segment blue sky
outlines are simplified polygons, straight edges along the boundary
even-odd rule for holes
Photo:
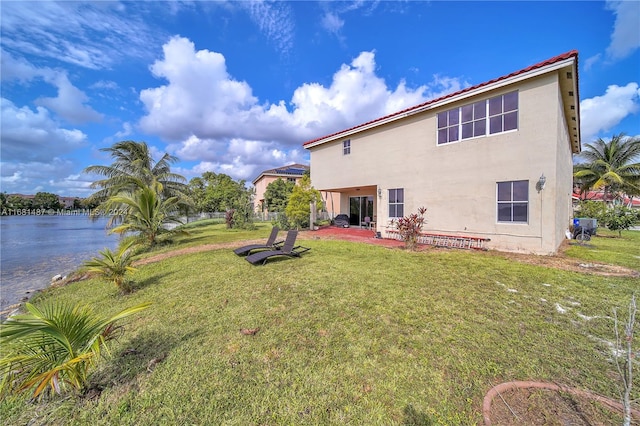
[[[385,1],[327,2],[298,1],[294,2],[241,1],[59,2],[1,1],[0,6],[1,46],[1,191],[27,193],[46,191],[69,196],[89,196],[89,184],[97,177],[81,173],[87,165],[111,163],[101,149],[121,140],[147,141],[156,154],[168,152],[181,158],[174,170],[189,179],[211,171],[250,181],[263,170],[293,162],[308,163],[308,153],[301,147],[304,142],[512,72],[574,49],[578,50],[583,144],[621,132],[640,136],[640,1],[503,2]]]

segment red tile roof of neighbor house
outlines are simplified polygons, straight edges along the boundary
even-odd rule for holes
[[[483,83],[463,89],[459,91],[433,99],[418,105],[366,122],[344,130],[308,141],[302,145],[305,146],[324,139],[340,135],[340,134],[349,132],[368,125],[383,121],[387,119],[405,114],[424,107],[467,92],[473,91],[488,85],[492,84],[547,66],[569,59],[573,57],[578,58],[578,50],[572,50],[528,67]],[[576,86],[577,84],[577,74],[576,76]]]
[[[572,194],[572,198],[583,201],[610,201],[620,200],[623,204],[627,206],[640,207],[640,198],[631,198],[625,195],[621,196],[614,194],[609,193],[605,200],[603,191],[589,191],[586,193],[579,193],[575,192]]]

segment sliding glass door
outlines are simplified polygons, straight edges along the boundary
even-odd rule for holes
[[[350,197],[350,226],[362,226],[365,222],[365,217],[368,217],[371,222],[375,219],[373,219],[374,213],[373,196],[363,196],[359,197]]]

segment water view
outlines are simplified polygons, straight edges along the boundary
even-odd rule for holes
[[[107,247],[113,249],[117,247],[118,235],[108,235],[105,229],[107,218],[102,218],[92,222],[86,215],[70,216],[60,215],[33,216],[0,216],[0,312],[20,301],[34,291],[49,286],[52,277],[59,274],[65,276],[82,265],[83,261],[98,255],[98,251]]]

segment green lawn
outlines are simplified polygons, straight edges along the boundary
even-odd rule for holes
[[[614,264],[624,266],[635,270],[640,271],[640,231],[622,231],[622,238],[618,237],[618,232],[609,231],[605,229],[599,228],[597,236],[592,237],[590,241],[582,243],[575,241],[565,253],[569,256],[589,261]]]
[[[0,402],[3,424],[154,425],[285,425],[351,424],[355,425],[434,424],[479,424],[482,398],[491,386],[507,380],[547,380],[583,388],[614,398],[618,396],[616,375],[608,343],[613,339],[611,308],[627,306],[631,293],[640,287],[638,278],[600,277],[517,263],[497,256],[462,250],[411,252],[349,242],[312,240],[301,242],[312,249],[300,259],[272,261],[263,266],[253,266],[226,249],[174,257],[141,267],[135,275],[137,290],[129,296],[118,296],[112,286],[91,279],[48,292],[45,297],[90,303],[106,314],[150,300],[155,305],[127,320],[125,333],[114,346],[114,358],[102,363],[91,384],[102,392],[94,398],[65,398],[38,405],[10,397]],[[190,236],[176,242],[176,247],[267,237],[270,226],[263,224],[256,232],[226,231],[222,225],[192,226]],[[602,238],[613,245],[599,246],[600,237],[591,243],[608,256],[619,245],[629,244],[620,254],[631,252],[630,267],[639,254],[638,234],[624,235],[622,239]],[[572,248],[571,256],[587,259],[594,249]],[[260,328],[255,336],[242,335],[240,328]],[[634,398],[640,398],[639,386],[635,386]]]

